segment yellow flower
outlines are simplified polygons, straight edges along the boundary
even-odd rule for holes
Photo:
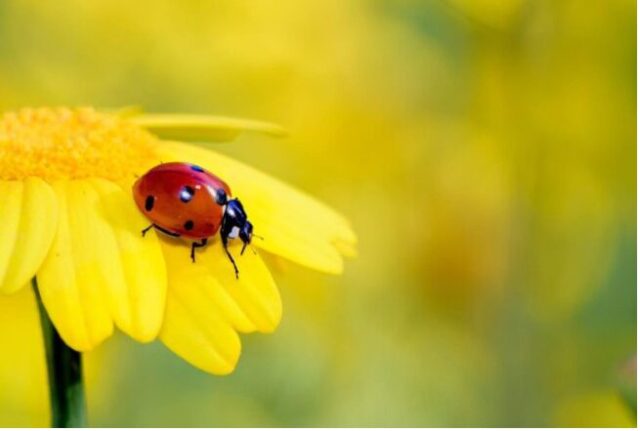
[[[354,254],[356,238],[347,221],[332,209],[280,181],[219,153],[189,144],[162,140],[158,137],[219,141],[232,139],[244,129],[280,135],[280,128],[264,123],[213,117],[162,115],[123,115],[100,113],[92,109],[45,108],[4,114],[0,124],[0,293],[10,294],[26,287],[35,275],[44,306],[65,343],[79,351],[89,351],[111,335],[115,327],[142,343],[159,338],[168,348],[195,366],[218,375],[232,372],[238,360],[241,347],[238,332],[272,332],[281,320],[281,299],[272,277],[259,254],[246,253],[240,257],[238,243],[231,246],[241,273],[237,280],[217,238],[199,252],[195,264],[190,261],[188,244],[151,232],[143,238],[139,232],[149,224],[136,207],[131,194],[132,181],[159,162],[178,161],[197,163],[230,183],[234,195],[240,197],[257,231],[265,241],[254,241],[255,247],[319,271],[339,274],[343,268],[343,255]]]

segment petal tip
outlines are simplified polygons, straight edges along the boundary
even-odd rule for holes
[[[129,333],[129,334],[135,341],[146,344],[155,341],[158,337],[160,331],[160,327],[158,327],[157,330],[151,330],[143,332]]]

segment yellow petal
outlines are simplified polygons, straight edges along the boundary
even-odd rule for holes
[[[353,258],[357,257],[358,253],[356,243],[347,241],[339,240],[335,240],[333,243],[335,247],[342,255],[346,257]]]
[[[216,116],[173,114],[143,114],[131,117],[131,121],[164,139],[175,139],[189,141],[221,142],[234,140],[242,131],[253,131],[275,136],[286,136],[286,131],[278,125],[254,120],[240,119]]]
[[[254,239],[255,246],[314,269],[331,273],[341,273],[343,268],[342,252],[346,254],[354,254],[355,250],[356,237],[345,218],[326,205],[298,190],[274,178],[240,162],[210,150],[175,142],[164,142],[159,149],[160,155],[165,161],[186,161],[201,165],[222,178],[230,185],[233,195],[241,200],[254,226],[254,232],[265,240]]]
[[[44,304],[56,327],[67,344],[77,350],[84,351],[91,349],[112,333],[114,320],[121,329],[137,339],[147,341],[153,339],[159,329],[164,301],[164,266],[157,239],[154,234],[142,239],[139,232],[146,223],[133,207],[131,200],[123,191],[103,180],[79,180],[75,181],[62,181],[54,184],[54,190],[59,201],[60,215],[57,232],[50,251],[37,275],[39,288]],[[144,272],[145,277],[138,275],[137,271]]]
[[[120,291],[109,291],[115,305],[112,310],[116,325],[124,332],[141,342],[147,342],[156,338],[160,329],[165,308],[167,279],[165,262],[157,236],[151,231],[143,238],[141,232],[149,223],[134,204],[131,194],[124,191],[113,183],[97,179],[90,182],[100,195],[102,215],[114,234],[126,283],[115,285],[124,289]]]
[[[0,293],[11,293],[23,287],[35,274],[48,252],[56,230],[57,218],[57,204],[54,194],[49,185],[39,178],[28,178],[23,181],[0,181],[0,239]]]
[[[89,188],[86,182],[72,182],[62,181],[54,185],[60,212],[58,227],[51,249],[37,275],[40,293],[46,308],[57,329],[66,343],[76,350],[88,350],[110,335],[112,331],[112,323],[107,304],[102,293],[107,283],[107,275],[113,268],[102,268],[109,265],[108,259],[103,259],[104,255],[113,251],[115,245],[111,243],[111,250],[106,250],[104,242],[98,236],[95,222],[95,208],[98,204],[98,194]]]
[[[241,274],[236,280],[234,271],[219,241],[215,240],[205,248],[198,250],[195,264],[190,259],[190,245],[182,240],[162,239],[163,248],[168,265],[169,285],[166,314],[160,338],[171,350],[195,366],[213,374],[228,374],[234,369],[240,354],[240,342],[236,331],[247,332],[255,331],[270,332],[276,328],[281,318],[282,308],[280,297],[271,275],[259,256],[249,252],[241,257],[238,243],[229,248],[235,256]]]

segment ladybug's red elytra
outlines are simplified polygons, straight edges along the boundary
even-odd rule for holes
[[[182,237],[193,240],[191,247],[191,259],[195,262],[195,249],[206,245],[209,238],[213,236],[219,231],[224,249],[231,262],[238,278],[238,268],[228,249],[228,240],[238,237],[243,241],[242,255],[253,236],[253,228],[240,201],[236,198],[231,199],[231,190],[225,182],[213,174],[194,164],[178,162],[162,163],[151,169],[136,181],[133,187],[134,200],[142,213],[151,221],[151,225],[142,230],[143,237],[149,229],[154,228],[163,233],[173,237]]]

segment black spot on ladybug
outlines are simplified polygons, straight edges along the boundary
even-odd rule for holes
[[[215,194],[216,192],[215,200],[216,198],[216,203],[219,205],[225,205],[227,202],[227,196],[225,190],[221,189],[216,189]]]
[[[189,186],[184,186],[180,191],[180,199],[183,203],[187,203],[192,200],[193,197],[195,193],[195,189],[193,187]]]
[[[150,211],[153,209],[155,201],[155,197],[151,195],[149,195],[146,197],[145,204],[145,209],[146,211]]]
[[[188,231],[192,230],[194,227],[194,222],[191,220],[187,220],[184,224],[184,229]]]
[[[197,165],[191,165],[191,169],[194,171],[199,172],[204,172],[204,169],[201,167]]]

